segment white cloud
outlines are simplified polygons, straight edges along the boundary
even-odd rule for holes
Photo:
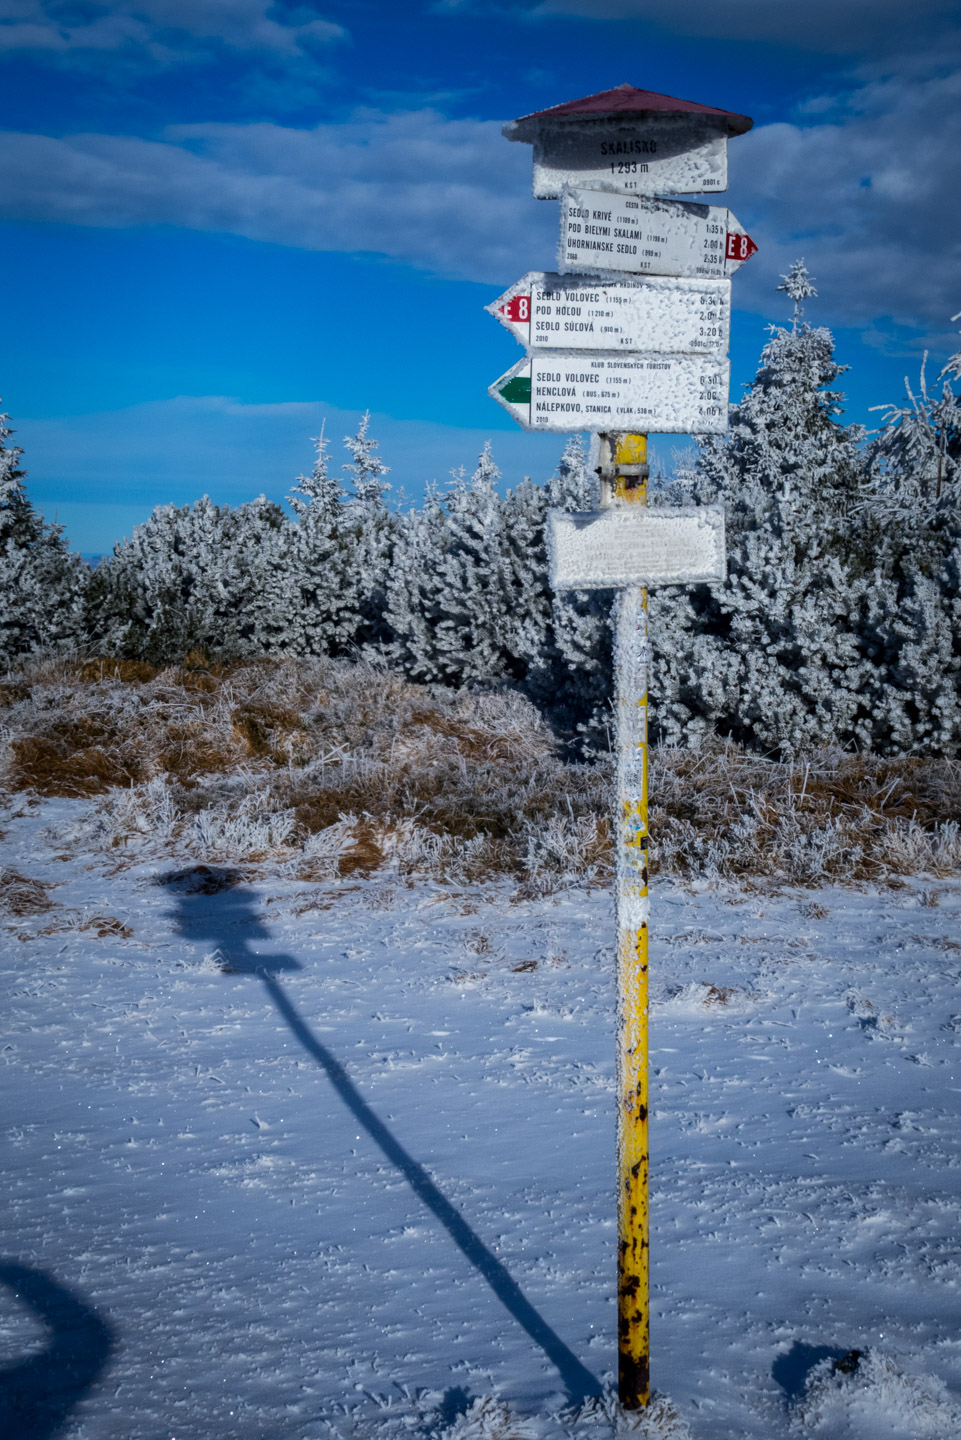
[[[731,144],[731,205],[763,249],[735,280],[738,302],[769,311],[771,286],[795,256],[804,255],[821,291],[816,311],[832,323],[867,327],[878,316],[941,338],[950,334],[948,319],[961,306],[961,150],[957,143],[957,116],[961,99],[961,67],[931,74],[875,81],[843,98],[842,114],[814,125],[778,124],[760,127]]]
[[[225,232],[307,249],[378,254],[447,276],[508,285],[526,268],[553,268],[558,206],[530,199],[530,148],[505,142],[495,121],[455,120],[428,109],[401,113],[360,111],[347,122],[304,129],[271,123],[174,125],[156,140],[98,134],[55,137],[10,133],[0,141],[0,214],[9,218],[122,227],[162,224]],[[727,201],[762,249],[736,279],[736,304],[766,315],[776,314],[773,289],[793,258],[803,254],[821,292],[810,313],[836,326],[870,327],[889,316],[897,348],[951,343],[947,318],[961,308],[957,277],[961,230],[961,151],[954,132],[961,99],[961,68],[946,57],[835,95],[830,108],[807,110],[802,122],[764,125],[730,143],[731,183]]]
[[[508,10],[524,9],[534,18],[568,15],[597,20],[645,20],[666,31],[685,35],[783,44],[826,54],[896,53],[905,40],[914,41],[922,31],[958,17],[958,0],[916,0],[909,6],[902,0],[672,0],[668,6],[663,0],[521,0],[521,4],[507,3]],[[441,7],[458,11],[479,8],[504,8],[504,0],[455,0]]]
[[[8,218],[122,227],[162,224],[236,233],[252,238],[317,250],[376,253],[442,274],[498,283],[512,278],[519,262],[552,266],[555,244],[556,206],[536,206],[529,196],[530,150],[504,142],[497,122],[448,120],[432,110],[391,115],[367,110],[347,123],[300,130],[273,124],[172,126],[162,141],[92,134],[64,138],[10,133],[0,138],[0,213]]]
[[[293,60],[344,35],[342,27],[313,13],[305,19],[303,8],[286,20],[275,14],[272,0],[92,0],[80,7],[66,0],[0,0],[0,51],[40,51],[52,56],[84,58],[96,53],[136,50],[141,57],[164,65],[197,58],[214,45]]]

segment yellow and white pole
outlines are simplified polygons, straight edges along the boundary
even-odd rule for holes
[[[617,1065],[618,1298],[619,1401],[626,1410],[646,1407],[650,1397],[648,971],[649,922],[648,873],[648,727],[647,709],[649,661],[646,589],[634,586],[618,589],[615,605],[615,646],[617,779],[616,783]],[[606,479],[608,502],[615,506],[647,503],[647,437],[638,433],[602,436],[602,478]]]

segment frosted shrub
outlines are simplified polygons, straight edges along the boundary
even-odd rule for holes
[[[534,891],[551,891],[562,885],[608,883],[612,876],[612,851],[610,826],[605,816],[590,815],[575,818],[561,814],[552,816],[541,829],[529,832],[524,860],[529,888]]]
[[[815,1366],[808,1377],[804,1393],[793,1410],[792,1418],[802,1434],[828,1437],[842,1434],[852,1440],[872,1440],[882,1434],[890,1440],[944,1440],[961,1432],[961,1410],[938,1377],[908,1374],[890,1356],[876,1350],[854,1351],[837,1362],[828,1358]]]
[[[244,858],[268,855],[286,847],[297,824],[294,815],[288,811],[271,812],[264,802],[264,797],[255,790],[252,794],[245,796],[238,806],[225,814],[214,810],[203,811],[195,817],[185,837],[185,844],[190,851],[202,857],[231,857]]]

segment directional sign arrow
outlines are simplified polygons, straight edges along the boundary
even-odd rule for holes
[[[712,278],[727,278],[759,248],[725,207],[615,195],[582,188],[568,188],[562,200],[559,264],[560,271],[593,272],[610,269],[631,273]]]
[[[723,356],[675,355],[649,353],[607,354],[556,351],[531,353],[491,386],[488,392],[527,430],[564,432],[609,430],[672,433],[724,433],[727,428],[729,364]]]
[[[554,589],[598,589],[636,585],[720,582],[726,573],[723,506],[672,507],[627,505],[594,512],[548,511],[548,543],[551,583]]]
[[[486,308],[529,350],[558,349],[643,351],[673,353],[728,353],[731,285],[729,280],[702,280],[659,277],[646,279],[568,276],[531,271]]]

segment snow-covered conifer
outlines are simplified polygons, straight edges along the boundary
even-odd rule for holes
[[[437,627],[444,614],[441,606],[442,576],[448,545],[447,513],[434,485],[427,486],[423,507],[410,509],[399,518],[395,546],[388,579],[385,616],[391,632],[388,654],[391,660],[413,678],[425,682],[451,679],[441,668],[437,645]]]
[[[503,680],[510,674],[501,645],[506,619],[506,598],[503,544],[503,505],[495,485],[500,476],[487,441],[469,481],[463,471],[454,472],[445,499],[446,518],[445,549],[437,574],[439,616],[435,640],[438,669],[448,683]]]
[[[31,504],[24,485],[26,472],[20,467],[21,447],[7,444],[11,431],[6,414],[0,414],[0,663],[8,663],[18,656],[79,646],[82,642],[82,599],[90,571],[79,556],[69,553],[60,526],[47,523]]]
[[[276,596],[276,577],[282,573],[285,521],[280,507],[262,497],[236,508],[217,505],[206,496],[192,506],[162,505],[125,540],[115,546],[111,557],[98,567],[88,620],[93,645],[102,652],[135,656],[157,661],[179,658],[195,647],[223,659],[282,650],[286,618]]]
[[[793,262],[787,274],[781,277],[782,283],[776,287],[778,291],[784,291],[794,303],[793,328],[796,332],[803,313],[803,300],[817,296],[817,291],[808,272],[803,257]]]
[[[849,526],[863,480],[862,429],[840,423],[841,394],[829,388],[844,370],[834,359],[831,333],[797,320],[791,330],[774,326],[756,376],[741,403],[732,407],[728,435],[704,437],[694,470],[677,487],[699,502],[723,501],[728,516],[728,580],[724,586],[692,590],[681,596],[659,590],[652,601],[652,638],[655,648],[655,719],[662,735],[673,742],[692,742],[709,729],[755,746],[792,754],[823,742],[859,743],[867,723],[864,711],[865,662],[851,629],[856,606]],[[783,286],[797,306],[814,290],[802,262],[795,263]]]
[[[386,479],[389,470],[376,453],[379,443],[369,434],[370,416],[369,411],[363,415],[355,435],[345,437],[344,443],[352,458],[345,466],[352,490],[347,503],[348,516],[356,534],[353,551],[354,579],[361,619],[356,639],[360,646],[381,650],[389,642],[390,633],[386,618],[388,578],[398,525],[396,515],[387,509],[386,497],[391,488]]]
[[[926,356],[916,391],[905,381],[906,401],[882,407],[882,425],[870,448],[871,469],[857,517],[859,546],[875,582],[863,592],[858,621],[862,646],[879,667],[871,695],[872,747],[897,753],[907,750],[954,755],[961,753],[961,650],[961,401],[951,383],[961,378],[961,351],[949,359],[938,376],[939,388],[933,394],[926,383]]]
[[[288,498],[298,520],[285,528],[285,559],[288,623],[286,645],[287,652],[300,655],[347,654],[357,643],[361,624],[360,593],[357,558],[358,526],[347,515],[346,494],[342,481],[332,476],[324,428],[315,440],[316,454],[311,476],[300,476]]]
[[[442,497],[430,490],[424,509],[404,517],[392,570],[387,614],[396,634],[391,651],[413,677],[451,684],[504,682],[543,688],[545,659],[550,650],[550,597],[544,543],[545,491],[526,480],[503,498],[496,487],[500,475],[487,442],[469,479],[463,469],[454,472]]]
[[[606,748],[610,723],[610,698],[612,691],[612,640],[611,617],[614,591],[556,591],[552,598],[551,639],[557,658],[552,707],[556,720],[565,728],[578,730],[589,748]],[[551,507],[571,511],[591,511],[599,505],[598,477],[590,468],[581,436],[576,434],[567,441],[556,472],[547,485]]]

